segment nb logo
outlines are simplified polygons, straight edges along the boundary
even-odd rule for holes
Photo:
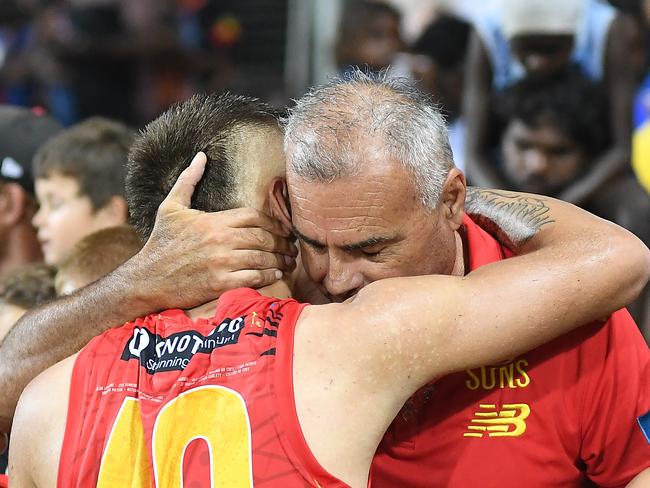
[[[517,437],[522,435],[526,430],[526,420],[530,414],[530,407],[526,404],[504,404],[500,410],[496,410],[496,405],[492,404],[479,404],[482,411],[476,412],[469,426],[467,427],[468,431],[463,434],[464,437],[482,437],[486,434],[490,437]]]

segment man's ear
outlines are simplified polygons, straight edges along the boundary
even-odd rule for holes
[[[464,212],[466,193],[466,183],[464,174],[458,168],[453,168],[448,174],[443,186],[443,191],[441,199],[442,211],[444,216],[453,230],[457,230],[462,224]]]
[[[271,216],[277,219],[286,227],[290,230],[292,230],[291,211],[286,181],[284,178],[276,177],[272,181],[269,187],[269,193],[268,198]]]
[[[19,185],[15,183],[5,183],[0,186],[0,224],[5,227],[12,227],[21,221],[26,215],[29,205],[29,198],[23,188]]]
[[[128,206],[126,200],[120,196],[112,196],[98,211],[109,224],[116,226],[124,225],[128,219]]]

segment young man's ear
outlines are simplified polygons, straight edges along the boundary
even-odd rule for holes
[[[0,224],[5,227],[12,227],[21,221],[26,215],[29,205],[29,197],[21,186],[15,183],[4,183],[0,185]]]
[[[284,178],[276,177],[272,181],[269,187],[269,193],[268,198],[271,216],[277,219],[286,227],[290,230],[292,229],[291,212],[286,181]]]

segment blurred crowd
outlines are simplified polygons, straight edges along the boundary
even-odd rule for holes
[[[136,130],[171,106],[195,93],[227,90],[257,96],[278,105],[290,104],[284,87],[287,14],[291,1],[185,0],[1,0],[0,5],[0,102],[0,221],[0,339],[24,311],[60,294],[67,294],[111,271],[139,250],[141,243],[127,224],[128,211],[124,196],[124,165]],[[525,0],[401,2],[348,0],[341,3],[337,40],[330,48],[340,75],[359,67],[376,72],[387,70],[390,76],[410,77],[437,101],[446,118],[455,161],[473,185],[551,195],[573,203],[630,229],[648,245],[650,234],[650,0]],[[647,293],[631,309],[646,335],[650,329],[650,300]],[[414,11],[425,12],[429,23],[405,35],[404,22]]]
[[[233,89],[249,91],[250,81],[263,73],[272,84],[271,92],[264,91],[257,96],[273,96],[273,88],[281,83],[286,13],[286,2],[253,0],[248,2],[195,0],[6,0],[0,6],[0,63],[2,67],[0,92],[4,103],[29,106],[43,106],[66,126],[97,114],[135,125],[149,121],[174,102],[186,99],[194,92]],[[273,84],[273,79],[278,77],[281,82]]]

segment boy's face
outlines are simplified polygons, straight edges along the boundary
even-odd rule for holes
[[[33,223],[38,231],[38,237],[46,263],[55,264],[61,260],[79,240],[91,233],[106,227],[101,210],[95,210],[89,197],[81,194],[78,182],[74,177],[54,174],[44,178],[38,178],[35,182],[35,191],[40,207],[33,219]]]

